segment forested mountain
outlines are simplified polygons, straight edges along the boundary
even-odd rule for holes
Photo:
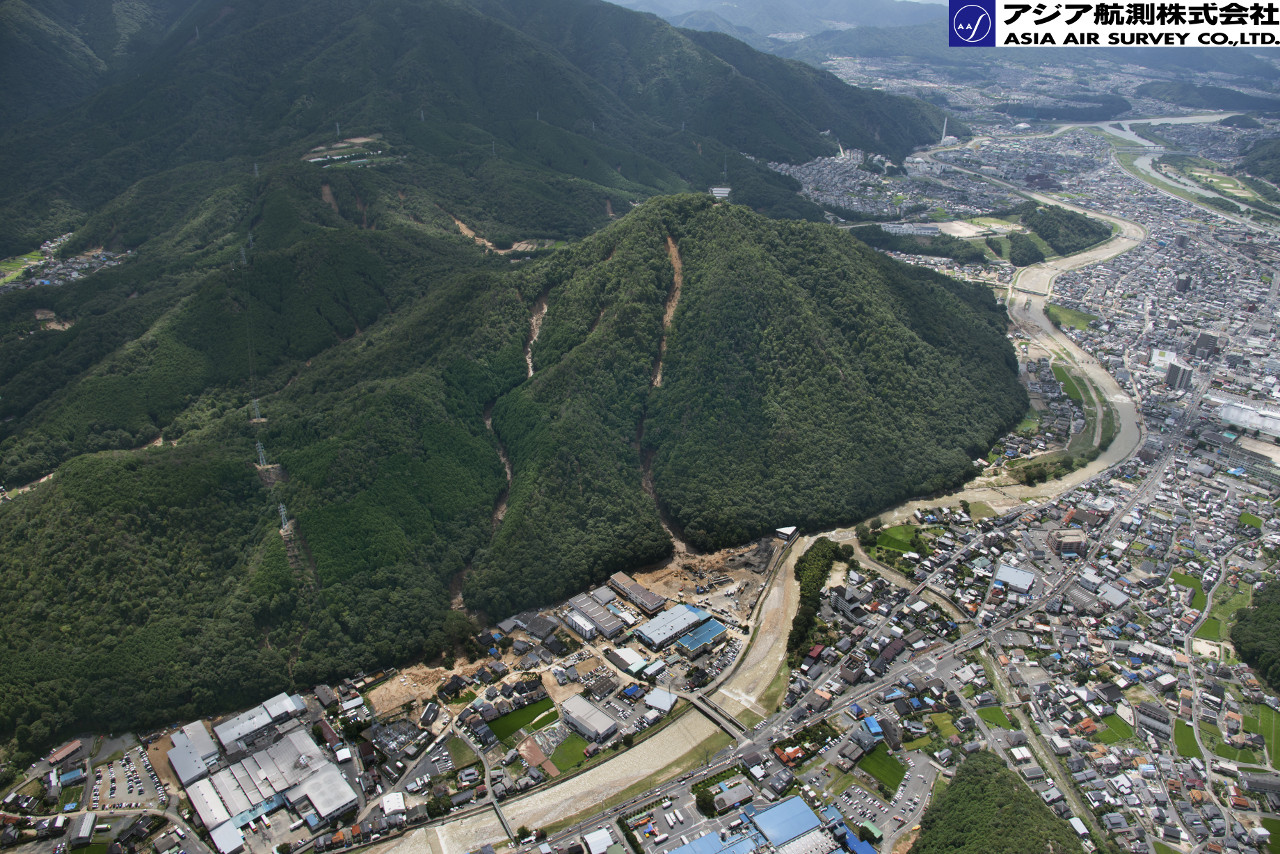
[[[111,3],[70,0],[0,0],[0,77],[5,83],[0,89],[0,113],[7,123],[43,114],[82,99],[149,54],[166,32],[192,4],[194,0],[135,0]]]
[[[1237,612],[1236,620],[1230,630],[1230,639],[1241,657],[1274,692],[1280,684],[1280,642],[1277,638],[1275,627],[1280,624],[1280,585],[1271,583],[1254,593],[1251,606]]]
[[[1065,854],[1082,851],[1080,843],[1069,824],[1059,818],[995,754],[981,751],[968,756],[958,768],[952,782],[926,811],[921,821],[921,833],[910,849],[910,854],[1021,854],[1050,851]]]
[[[28,250],[49,235],[68,230],[147,176],[161,176],[170,221],[176,205],[200,205],[234,173],[236,180],[259,163],[298,156],[337,137],[382,134],[401,182],[430,189],[432,200],[497,242],[536,236],[579,236],[607,223],[607,211],[647,195],[720,182],[726,169],[741,202],[786,215],[818,218],[819,210],[796,195],[796,183],[741,155],[794,162],[837,151],[837,140],[898,159],[939,134],[944,115],[919,101],[846,86],[825,72],[750,51],[729,39],[696,41],[658,19],[590,0],[548,0],[535,6],[510,0],[374,0],[370,3],[201,0],[127,81],[107,87],[72,109],[7,129],[0,137],[0,256]]]
[[[334,217],[285,248],[257,245],[248,264],[185,285],[181,277],[127,300],[125,271],[60,290],[33,290],[1,302],[13,323],[37,304],[69,312],[89,294],[132,307],[120,317],[145,328],[39,409],[53,444],[84,429],[129,431],[153,417],[164,422],[162,446],[76,456],[32,494],[0,506],[0,566],[4,577],[0,725],[31,743],[76,723],[114,727],[231,706],[279,686],[302,684],[380,662],[450,650],[467,637],[468,622],[449,608],[448,586],[467,565],[466,603],[496,616],[558,597],[670,553],[658,508],[699,547],[741,542],[785,522],[812,528],[855,520],[906,495],[956,484],[971,472],[971,460],[1026,410],[1002,313],[988,291],[893,262],[831,226],[773,221],[700,195],[649,202],[580,244],[523,265],[478,255],[463,242],[390,221],[374,232]],[[268,493],[250,465],[257,440],[288,478]],[[532,305],[542,297],[548,306],[528,377],[523,353]],[[502,440],[515,470],[505,518],[494,528],[490,516],[505,487],[497,440]],[[285,503],[303,544],[292,562],[278,531],[277,502]],[[229,380],[255,361],[263,424],[250,423],[249,385]],[[185,287],[183,302],[152,317],[155,290]],[[344,208],[374,175],[353,172],[335,197]],[[319,220],[328,207],[317,198],[295,206]],[[684,284],[673,300],[676,258]]]
[[[53,475],[0,509],[0,736],[31,750],[74,728],[139,726],[241,706],[270,692],[400,660],[468,652],[475,625],[450,603],[455,592],[489,617],[552,600],[671,553],[664,521],[700,548],[740,542],[786,522],[814,527],[852,521],[906,495],[953,484],[1026,407],[1001,311],[988,291],[897,264],[826,224],[774,221],[759,214],[819,219],[822,212],[755,159],[799,160],[830,152],[838,141],[897,157],[939,134],[943,114],[916,101],[848,88],[825,72],[758,53],[720,34],[681,32],[655,18],[589,0],[369,0],[199,0],[145,31],[165,34],[93,95],[0,135],[0,254],[11,255],[72,229],[63,257],[101,247],[133,253],[122,265],[60,285],[0,294],[0,481],[11,489]],[[706,195],[651,199],[720,182],[726,173],[736,205],[714,205]],[[544,243],[506,255],[477,247],[460,222],[502,249],[521,239]],[[547,312],[529,353],[531,318]],[[335,152],[315,151],[340,139],[359,140]],[[254,466],[259,441],[269,466]]]
[[[1241,165],[1244,171],[1253,176],[1261,178],[1274,184],[1280,184],[1280,140],[1271,139],[1261,141],[1248,151]]]

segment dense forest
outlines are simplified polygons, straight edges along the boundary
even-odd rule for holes
[[[1237,612],[1235,621],[1230,628],[1230,638],[1242,660],[1247,663],[1272,692],[1280,689],[1280,636],[1275,629],[1280,623],[1280,585],[1270,583],[1254,593],[1251,606]]]
[[[950,258],[962,264],[983,264],[986,260],[985,255],[978,246],[946,234],[939,234],[927,237],[908,235],[892,234],[875,225],[853,227],[850,231],[853,235],[863,242],[875,248],[921,255]]]
[[[1026,234],[1016,232],[1009,235],[1009,262],[1016,267],[1022,267],[1041,262],[1045,260],[1045,256],[1039,246]]]
[[[857,561],[852,560],[855,552],[853,546],[848,544],[840,545],[826,537],[821,537],[812,544],[796,562],[794,572],[800,587],[800,599],[787,640],[787,652],[793,667],[797,664],[802,652],[811,648],[809,643],[815,627],[822,594],[834,565],[837,560],[849,563],[855,571],[858,566]]]
[[[1241,165],[1242,169],[1248,174],[1267,181],[1275,185],[1280,185],[1280,140],[1275,139],[1261,141],[1253,147],[1246,155]]]
[[[998,757],[988,751],[979,751],[965,758],[949,785],[923,814],[920,835],[910,850],[910,854],[1020,854],[1051,851],[1061,854],[1082,851],[1081,845],[1069,824],[1059,818]]]
[[[917,101],[846,86],[828,73],[592,0],[552,0],[533,9],[514,0],[373,0],[369,3],[225,0],[151,1],[53,23],[95,52],[116,38],[120,64],[67,80],[94,93],[75,104],[0,130],[0,255],[15,254],[72,229],[63,257],[101,246],[133,253],[123,265],[59,285],[0,295],[0,479],[16,496],[0,506],[0,736],[31,752],[67,731],[140,727],[242,706],[273,692],[399,661],[472,654],[475,622],[450,602],[460,587],[470,612],[487,619],[548,602],[671,554],[665,523],[698,549],[744,542],[787,522],[812,529],[855,520],[898,499],[956,485],[972,474],[971,461],[1026,411],[1003,311],[987,290],[896,263],[820,220],[822,212],[758,160],[802,160],[832,152],[836,139],[896,158],[941,132],[942,112]],[[379,151],[366,168],[302,161],[311,149],[353,137]],[[677,192],[719,183],[727,164],[735,205]],[[533,240],[506,256],[476,246],[459,221],[499,248]],[[547,314],[533,343],[530,320],[544,304]]]
[[[1053,205],[1046,206],[1028,203],[1020,218],[1021,223],[1036,233],[1059,255],[1071,255],[1093,246],[1111,237],[1111,229],[1109,225],[1062,207]]]
[[[449,584],[464,574],[466,603],[492,617],[553,600],[671,552],[659,513],[698,548],[744,542],[785,522],[814,529],[858,519],[900,498],[955,486],[973,473],[971,461],[1026,411],[1002,312],[988,291],[894,262],[830,225],[775,221],[698,195],[651,201],[573,247],[514,266],[455,237],[431,236],[387,217],[375,232],[340,222],[276,248],[267,234],[306,232],[332,210],[317,197],[298,197],[281,211],[263,210],[261,237],[246,266],[168,282],[183,297],[169,309],[134,307],[157,294],[128,298],[130,264],[101,277],[102,318],[84,317],[84,360],[108,353],[43,403],[8,447],[12,460],[66,458],[50,482],[0,507],[0,575],[4,576],[0,726],[31,746],[78,725],[117,730],[240,705],[252,697],[384,663],[464,649],[472,622],[449,606]],[[1,302],[14,329],[39,305],[74,314],[74,300],[94,291],[92,279],[68,288],[29,290]],[[524,356],[531,306],[542,297],[548,305],[528,378]],[[493,510],[506,488],[497,442],[504,442],[514,469],[505,518],[494,529]],[[663,309],[673,296],[674,256],[683,262],[683,289],[668,328]],[[106,330],[127,321],[147,331],[121,346]],[[94,452],[117,431],[124,440],[156,448]],[[365,186],[357,182],[333,184],[340,209]],[[254,471],[255,440],[280,470]],[[286,505],[293,536],[281,538],[276,504]],[[287,199],[297,188],[286,175],[271,185]],[[234,689],[217,690],[229,669],[239,675]],[[264,422],[251,422],[250,398],[256,394]],[[14,336],[14,347],[51,334]]]

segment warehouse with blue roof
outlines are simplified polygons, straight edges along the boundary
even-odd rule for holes
[[[793,796],[755,814],[752,818],[753,823],[771,845],[778,847],[821,826],[822,822],[809,806],[799,796]]]
[[[716,619],[711,619],[685,634],[677,643],[677,649],[689,659],[694,659],[711,649],[725,638],[727,634],[727,628]]]
[[[800,797],[794,796],[759,811],[747,807],[740,813],[745,823],[742,829],[724,839],[714,833],[709,833],[671,850],[668,854],[749,854],[768,845],[782,854],[787,854],[789,847],[794,850],[794,854],[828,854],[840,847],[823,828],[823,822]]]

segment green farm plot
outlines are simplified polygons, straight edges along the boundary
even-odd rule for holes
[[[1222,627],[1220,621],[1211,617],[1203,621],[1195,633],[1196,638],[1212,641],[1217,641],[1221,640],[1222,632]]]
[[[1174,739],[1179,754],[1185,758],[1203,758],[1203,754],[1195,740],[1195,735],[1192,727],[1182,720],[1177,720],[1175,724]]]
[[[1101,320],[1098,316],[1050,303],[1046,303],[1044,309],[1046,316],[1053,322],[1059,326],[1070,326],[1082,331],[1088,329],[1091,321]]]
[[[1260,530],[1263,523],[1261,518],[1251,513],[1245,512],[1240,514],[1238,520],[1240,524],[1253,527]]]
[[[477,761],[477,756],[471,747],[461,737],[453,737],[448,742],[447,746],[450,756],[451,761],[455,769],[465,767]]]
[[[877,539],[877,543],[880,547],[902,552],[912,551],[911,542],[916,530],[913,525],[901,525],[888,528],[881,531]]]
[[[989,504],[980,501],[970,503],[970,517],[975,521],[996,516],[996,512]]]
[[[0,262],[0,283],[4,283],[17,277],[29,264],[38,263],[44,258],[39,251],[34,251],[24,255],[6,259]]]
[[[1066,369],[1062,365],[1055,363],[1052,367],[1053,374],[1058,381],[1062,383],[1064,393],[1072,400],[1078,403],[1082,403],[1083,399],[1082,393],[1073,378]]]
[[[83,800],[84,786],[72,786],[61,790],[58,802],[58,807],[60,811],[69,804],[78,804]]]
[[[1210,615],[1225,625],[1230,625],[1234,620],[1235,615],[1241,608],[1248,607],[1252,598],[1252,589],[1246,585],[1232,592],[1230,596],[1225,595],[1230,588],[1222,584],[1218,589],[1213,606],[1210,611]]]
[[[953,722],[950,714],[943,712],[933,714],[929,716],[934,725],[937,729],[941,737],[948,738],[953,735],[958,735],[958,731]]]
[[[1203,591],[1201,583],[1199,579],[1195,577],[1184,573],[1172,572],[1169,579],[1182,586],[1187,587],[1193,590],[1194,594],[1191,607],[1202,611],[1207,602],[1207,598]]]
[[[1113,714],[1100,719],[1107,726],[1096,735],[1098,740],[1104,743],[1111,744],[1131,738],[1134,734],[1133,727],[1117,715]]]
[[[889,755],[887,746],[882,743],[860,760],[859,767],[878,781],[891,791],[895,791],[906,775],[906,768],[896,757]]]
[[[1153,843],[1155,854],[1181,854],[1181,852],[1177,849],[1172,848],[1159,841],[1153,840]]]
[[[1262,705],[1246,705],[1243,720],[1243,731],[1262,735],[1266,744],[1271,752],[1271,766],[1280,768],[1280,737],[1280,715],[1268,706]]]
[[[502,740],[531,724],[545,713],[554,709],[554,703],[549,697],[537,702],[496,718],[489,725],[495,736]]]
[[[1014,430],[1017,433],[1032,433],[1037,431],[1041,422],[1041,417],[1039,412],[1031,408]]]
[[[1257,761],[1257,757],[1252,750],[1236,748],[1226,743],[1220,730],[1215,725],[1202,723],[1199,726],[1201,737],[1204,742],[1214,754],[1233,762],[1244,763],[1253,763]]]
[[[1280,854],[1280,819],[1270,818],[1263,818],[1261,821],[1262,826],[1271,833],[1268,849],[1270,854]]]
[[[991,725],[1013,730],[1014,726],[1003,709],[998,706],[989,706],[977,709],[978,716]]]
[[[586,758],[584,751],[588,745],[586,740],[576,734],[570,734],[554,751],[550,759],[562,773],[566,773],[584,762]]]

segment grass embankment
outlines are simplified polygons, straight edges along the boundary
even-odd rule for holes
[[[659,784],[701,766],[705,756],[714,755],[733,742],[732,738],[722,731],[717,731],[664,768],[599,802],[584,802],[583,811],[546,826],[547,833],[553,835],[560,830],[577,824],[583,817],[605,811],[616,805],[629,801]]]

